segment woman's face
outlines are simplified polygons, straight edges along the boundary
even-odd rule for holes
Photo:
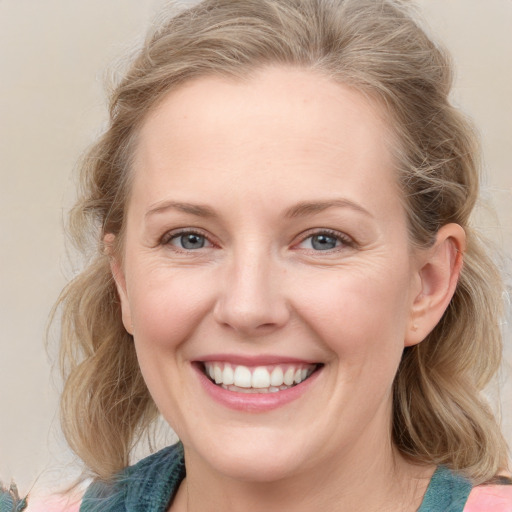
[[[170,93],[143,124],[136,150],[133,185],[128,207],[123,268],[115,267],[125,326],[133,335],[141,370],[157,406],[184,442],[188,465],[246,480],[273,480],[336,461],[377,453],[390,440],[391,388],[404,346],[410,342],[411,308],[421,287],[417,264],[408,242],[406,218],[397,187],[393,162],[388,147],[391,136],[377,105],[353,90],[307,70],[267,68],[244,82],[215,77],[198,79]]]

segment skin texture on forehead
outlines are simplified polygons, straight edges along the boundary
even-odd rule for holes
[[[294,150],[297,160],[308,155],[313,144],[321,144],[331,146],[341,154],[344,150],[344,142],[334,137],[326,137],[336,121],[334,111],[328,112],[328,116],[317,107],[328,100],[334,103],[344,102],[347,115],[351,110],[353,119],[360,117],[363,112],[372,118],[372,123],[352,124],[353,129],[360,132],[352,134],[352,143],[357,140],[361,141],[365,131],[380,130],[372,147],[360,147],[359,158],[363,158],[369,152],[381,151],[379,166],[392,169],[393,161],[387,147],[394,143],[394,137],[383,111],[374,100],[360,94],[348,87],[339,85],[319,72],[297,68],[268,67],[254,72],[251,79],[242,81],[238,79],[219,76],[205,77],[186,82],[170,93],[167,98],[172,97],[174,101],[160,101],[155,109],[150,112],[139,134],[134,168],[140,168],[137,162],[143,157],[157,169],[169,165],[164,154],[151,150],[157,145],[179,153],[173,153],[174,160],[187,155],[187,151],[195,151],[194,144],[199,137],[204,147],[219,156],[225,145],[232,147],[235,142],[222,137],[221,133],[215,134],[217,125],[235,122],[241,126],[248,121],[259,121],[261,128],[258,135],[265,138],[265,130],[275,129],[276,138],[272,140],[257,140],[253,132],[238,132],[237,148],[242,160],[247,156],[247,144],[257,145],[272,144],[276,151],[286,142],[295,143],[301,137],[304,144],[296,144]],[[219,108],[213,91],[222,86],[229,87],[232,92],[229,109]],[[274,98],[267,98],[264,105],[250,100],[250,94],[263,87],[274,94]],[[203,155],[196,155],[200,163],[210,169],[213,182],[218,173],[228,169],[212,167],[212,163],[201,159],[202,156],[211,160],[212,155],[205,151]],[[303,109],[311,115],[310,123],[315,123],[315,132],[304,122]],[[260,163],[259,171],[263,179],[268,179],[269,166]],[[289,92],[297,88],[300,83],[302,95],[292,96]],[[147,136],[147,126],[152,126],[151,141]],[[192,108],[187,100],[191,95],[195,95]],[[273,79],[279,74],[283,79],[281,84]],[[212,85],[205,94],[205,81]],[[321,96],[317,91],[320,84],[324,85]],[[333,162],[333,172],[338,172],[337,162]],[[281,120],[287,117],[290,124],[286,126]],[[273,109],[277,115],[268,115]],[[245,94],[236,94],[241,90]]]

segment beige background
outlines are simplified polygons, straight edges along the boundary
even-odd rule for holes
[[[25,491],[39,477],[37,488],[48,488],[69,480],[78,471],[59,433],[56,409],[59,383],[57,376],[51,377],[51,366],[43,346],[43,335],[49,311],[62,286],[74,270],[67,257],[62,229],[63,219],[73,197],[72,170],[80,153],[99,131],[105,119],[104,98],[102,86],[104,72],[112,60],[125,52],[142,33],[162,0],[0,0],[0,359],[0,477],[6,480],[13,476]],[[453,53],[457,68],[457,82],[453,100],[474,118],[482,134],[487,174],[484,197],[496,208],[497,214],[481,216],[479,221],[509,257],[512,252],[512,0],[422,0],[421,5],[432,29]],[[501,382],[501,400],[507,437],[512,443],[512,390],[510,369],[505,369]],[[506,327],[508,361],[512,360],[510,327]]]

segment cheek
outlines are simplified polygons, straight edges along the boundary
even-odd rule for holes
[[[394,359],[402,352],[404,344],[404,334],[409,312],[408,290],[409,280],[405,273],[397,272],[388,266],[379,271],[378,267],[370,271],[369,267],[359,268],[353,267],[344,271],[330,271],[323,275],[319,275],[301,288],[309,291],[300,293],[301,306],[297,306],[303,318],[324,343],[341,358],[353,361],[354,359],[367,360],[375,355],[377,359],[388,355]]]
[[[190,336],[202,318],[211,307],[213,300],[213,288],[207,284],[212,282],[200,271],[194,270],[187,271],[164,268],[147,272],[143,271],[133,279],[134,286],[130,290],[129,299],[133,321],[135,340],[142,350],[158,353],[163,350],[173,351]]]
[[[181,424],[183,420],[180,412],[183,400],[179,400],[186,391],[181,372],[188,345],[187,341],[191,339],[211,304],[211,287],[205,285],[210,282],[199,272],[173,271],[160,269],[146,272],[141,271],[139,276],[134,278],[129,296],[134,328],[134,343],[141,372],[152,397],[161,413],[176,431],[182,431]]]

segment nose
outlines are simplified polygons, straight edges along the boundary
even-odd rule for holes
[[[233,258],[225,275],[214,309],[215,320],[220,324],[246,336],[254,337],[268,334],[284,326],[289,320],[290,312],[283,288],[283,280],[284,272],[277,263],[272,261],[272,257],[267,254],[255,251],[245,251],[243,255]]]

